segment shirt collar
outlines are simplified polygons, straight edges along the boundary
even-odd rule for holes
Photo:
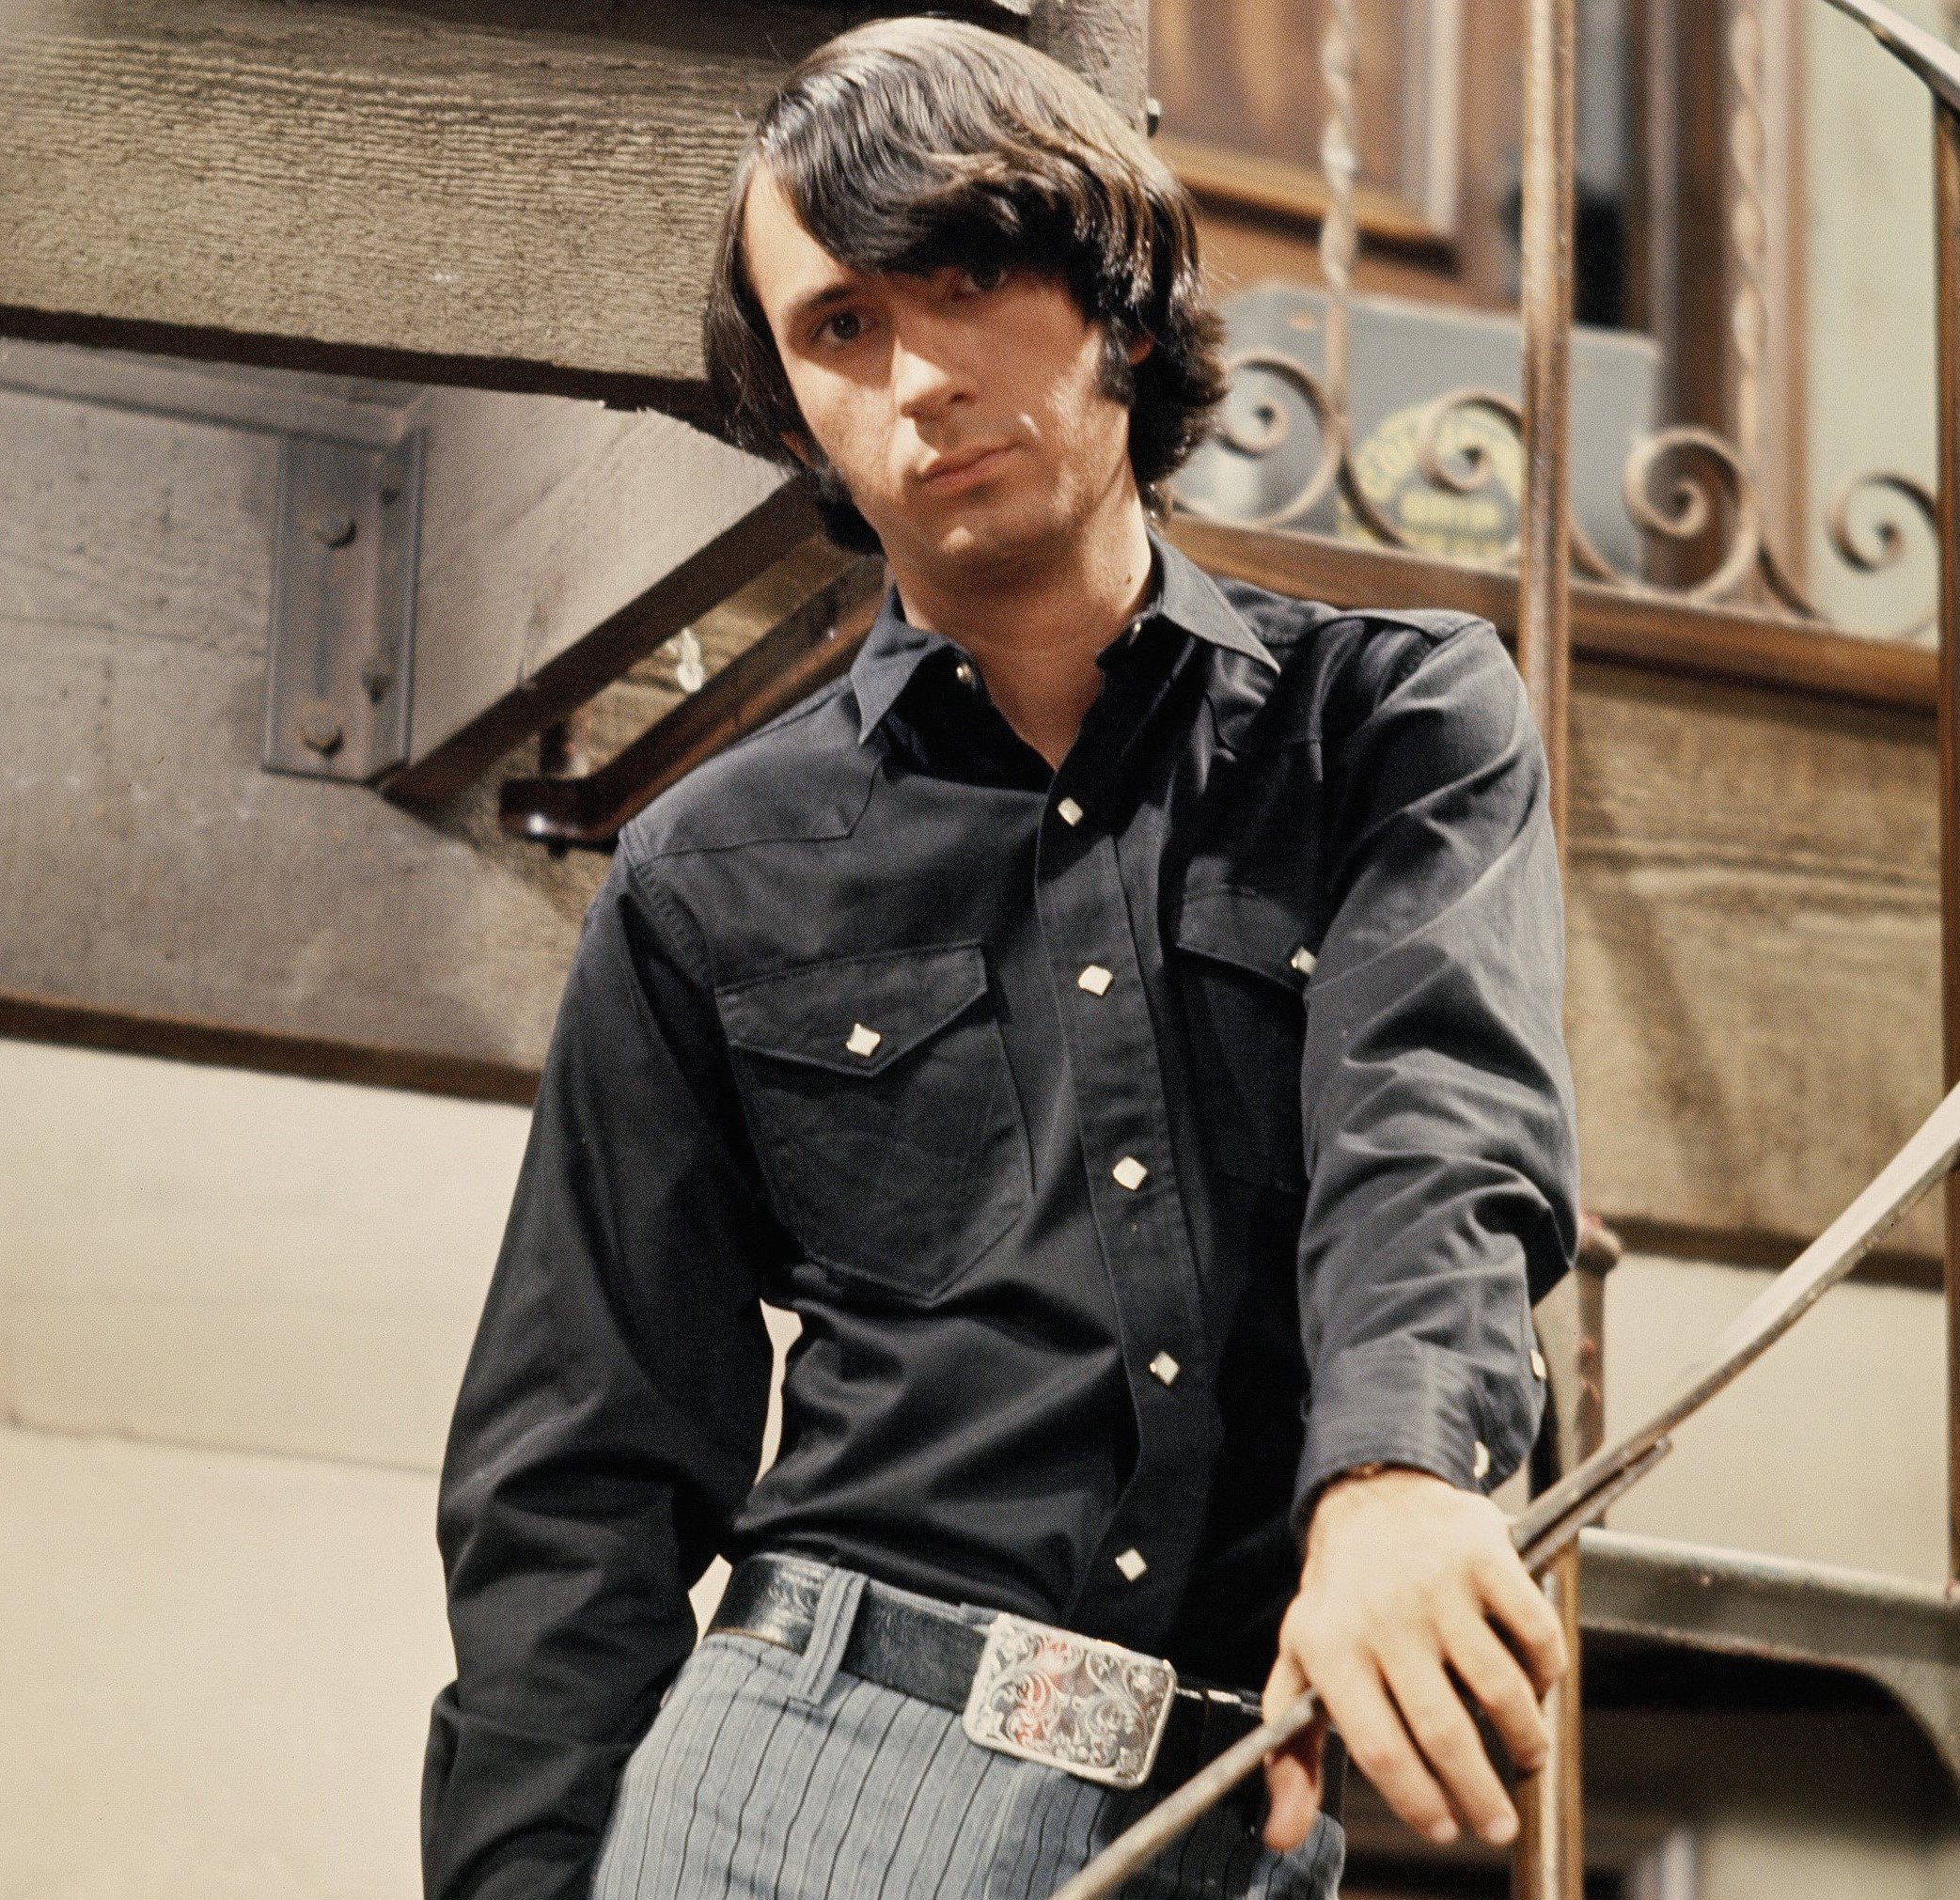
[[[1210,644],[1239,654],[1277,673],[1278,663],[1209,575],[1152,529],[1149,531],[1158,582],[1149,601],[1101,657],[1105,657],[1152,620],[1162,619]],[[850,670],[859,710],[861,741],[879,727],[921,664],[933,652],[956,645],[941,635],[916,628],[904,620],[895,585],[888,585],[878,613]]]
[[[1159,557],[1160,585],[1157,610],[1162,616],[1206,642],[1246,657],[1277,675],[1280,665],[1209,574],[1153,530],[1150,537]]]

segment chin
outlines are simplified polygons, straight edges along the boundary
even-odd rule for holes
[[[927,537],[937,557],[964,564],[996,564],[1030,555],[1070,532],[1070,525],[1046,498],[999,496],[988,503],[962,510],[957,518],[941,524]]]

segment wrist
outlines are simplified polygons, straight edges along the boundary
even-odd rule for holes
[[[1343,1469],[1330,1477],[1316,1495],[1307,1521],[1307,1541],[1309,1547],[1316,1528],[1326,1522],[1345,1518],[1354,1509],[1387,1495],[1435,1486],[1450,1489],[1446,1481],[1419,1467],[1386,1461],[1373,1461]]]

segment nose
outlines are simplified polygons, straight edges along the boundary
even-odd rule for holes
[[[917,313],[896,326],[890,366],[893,402],[899,414],[912,420],[926,419],[967,399],[973,394],[970,377],[942,327]]]

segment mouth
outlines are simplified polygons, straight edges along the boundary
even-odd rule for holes
[[[942,458],[930,464],[918,479],[921,485],[940,494],[959,491],[990,478],[999,464],[1012,450],[1013,444],[1007,444],[961,455]]]

